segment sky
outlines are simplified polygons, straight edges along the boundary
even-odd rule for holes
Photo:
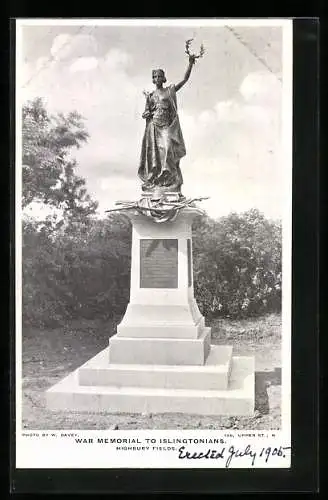
[[[37,96],[43,97],[50,112],[69,111],[76,110],[83,115],[90,138],[87,144],[73,154],[79,160],[77,173],[86,179],[88,191],[99,203],[99,214],[112,207],[118,200],[138,200],[142,191],[137,172],[145,123],[141,116],[146,102],[142,91],[152,89],[151,72],[154,67],[165,69],[168,84],[181,81],[189,60],[184,52],[186,39],[194,38],[192,50],[197,52],[201,43],[205,45],[206,55],[195,64],[189,81],[177,94],[179,115],[187,152],[180,164],[184,181],[182,192],[187,197],[211,197],[199,205],[213,218],[256,207],[269,218],[282,218],[285,192],[283,188],[285,164],[282,160],[282,91],[284,78],[282,64],[283,37],[281,27],[255,26],[235,26],[233,34],[227,27],[127,26],[106,26],[84,25],[23,26],[22,31],[21,57],[19,86],[22,102]]]

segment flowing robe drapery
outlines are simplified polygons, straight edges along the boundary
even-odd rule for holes
[[[179,191],[183,182],[182,176],[179,164],[182,157],[186,155],[186,150],[178,115],[175,86],[171,85],[165,89],[164,93],[160,95],[154,91],[147,99],[145,111],[150,113],[150,117],[146,121],[146,126],[142,142],[140,162],[138,174],[143,183],[142,189],[149,190],[163,186],[173,191]]]

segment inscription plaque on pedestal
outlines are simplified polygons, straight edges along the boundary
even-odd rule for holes
[[[178,239],[140,239],[140,288],[178,288]]]

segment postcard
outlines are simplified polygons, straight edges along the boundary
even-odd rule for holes
[[[211,468],[289,468],[291,464],[291,276],[292,178],[292,19],[30,19],[16,19],[16,333],[16,469]]]

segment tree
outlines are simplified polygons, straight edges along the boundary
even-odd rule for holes
[[[22,203],[24,208],[34,201],[39,201],[63,209],[64,213],[70,220],[75,217],[79,219],[84,216],[86,217],[94,213],[97,207],[97,203],[92,201],[85,188],[85,180],[75,174],[76,162],[71,156],[72,149],[81,147],[87,140],[89,136],[85,128],[82,117],[75,111],[71,112],[66,115],[59,113],[55,115],[49,115],[41,98],[37,98],[23,105],[22,117],[23,175]]]
[[[81,147],[89,137],[81,116],[75,112],[65,114],[50,115],[46,109],[42,100],[38,98],[25,104],[22,111],[23,180],[22,199],[23,208],[36,201],[60,209],[61,215],[48,215],[40,222],[24,216],[23,223],[23,316],[26,323],[37,325],[52,324],[67,318],[76,307],[76,298],[70,282],[71,277],[67,269],[67,262],[74,259],[75,254],[79,255],[78,249],[86,246],[80,242],[88,241],[88,232],[91,228],[91,216],[96,212],[97,202],[93,201],[87,192],[84,179],[76,175],[77,162],[72,156],[72,149]],[[75,242],[75,247],[72,243],[72,236]],[[83,267],[83,259],[79,264]]]
[[[258,210],[253,209],[243,214],[237,214],[233,213],[216,221],[212,220],[207,217],[200,218],[195,224],[193,241],[194,253],[195,292],[197,300],[204,314],[208,315],[245,316],[267,312],[280,310],[281,306],[281,229],[280,224],[267,220]]]
[[[131,224],[116,213],[103,220],[96,220],[91,224],[76,224],[67,229],[51,231],[45,223],[39,231],[33,220],[26,218],[24,222],[23,257],[23,325],[51,327],[76,318],[91,318],[106,319],[124,314],[129,298],[130,259],[131,245]]]
[[[98,203],[92,200],[85,187],[85,180],[74,173],[74,169],[76,166],[76,160],[71,160],[64,167],[62,176],[61,177],[61,184],[60,188],[54,190],[53,197],[59,207],[62,208],[64,217],[67,223],[71,225],[73,223],[82,223],[91,215],[95,213]]]

